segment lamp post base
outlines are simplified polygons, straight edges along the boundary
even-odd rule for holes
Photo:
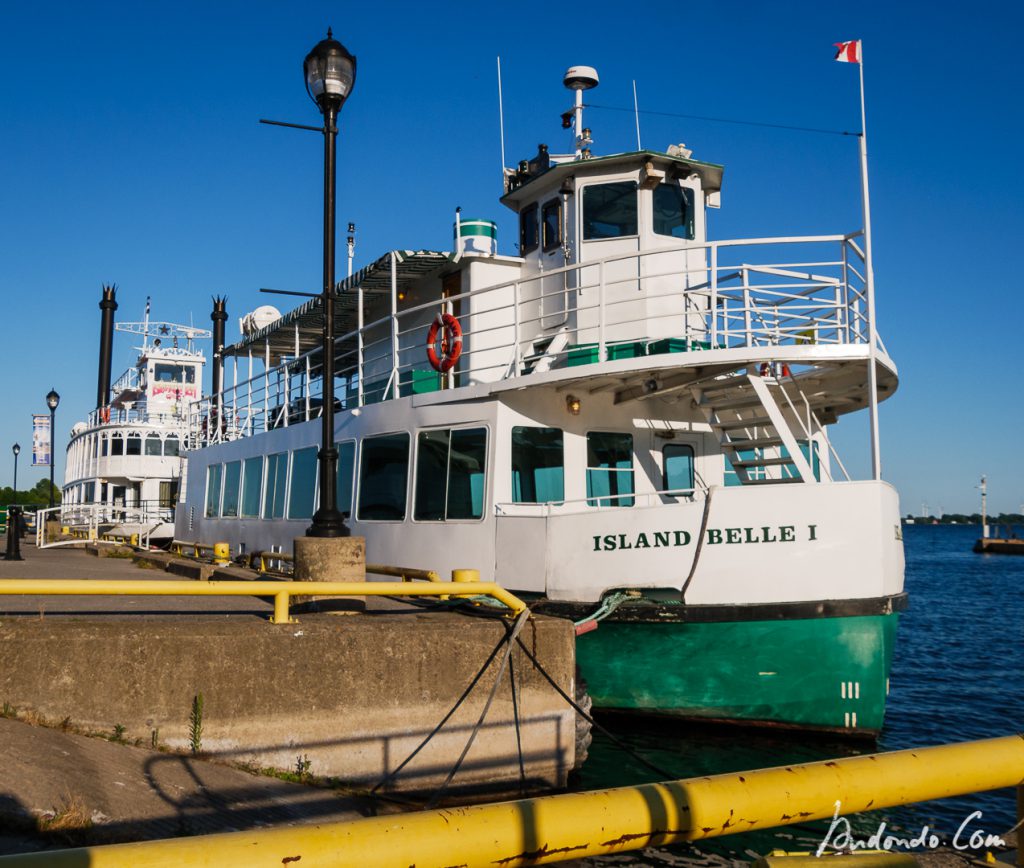
[[[365,537],[319,537],[305,536],[294,539],[294,580],[299,581],[344,582],[362,582],[366,581],[365,560]],[[300,604],[303,611],[361,611],[365,609],[365,596],[342,597],[294,596],[292,604]]]

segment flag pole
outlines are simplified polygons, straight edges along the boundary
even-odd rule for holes
[[[859,144],[861,171],[867,306],[868,310],[868,373],[869,409],[872,476],[876,481],[881,479],[878,415],[877,371],[876,367],[877,345],[875,300],[868,174],[866,118],[864,82],[864,62],[863,41],[859,41],[859,66],[862,125]]]

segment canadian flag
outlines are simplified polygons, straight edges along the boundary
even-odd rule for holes
[[[853,41],[835,43],[837,50],[834,60],[841,62],[857,63],[861,62],[861,40],[855,40]]]

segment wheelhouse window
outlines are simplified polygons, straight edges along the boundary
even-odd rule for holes
[[[263,475],[263,459],[260,455],[245,459],[243,467],[243,476],[241,506],[240,511],[242,517],[259,517],[260,503]]]
[[[692,446],[684,444],[666,444],[663,448],[663,490],[680,493],[693,491],[695,482],[694,463],[694,451]]]
[[[361,447],[360,476],[358,499],[358,516],[359,520],[400,521],[405,519],[408,476],[410,435],[403,432],[364,439]]]
[[[514,503],[535,503],[560,502],[564,500],[564,456],[563,433],[561,429],[538,427],[515,426],[512,430],[512,494]]]
[[[236,517],[238,513],[241,473],[241,461],[234,461],[226,464],[224,471],[223,493],[221,509],[221,517]]]
[[[179,456],[179,450],[180,448],[177,436],[168,436],[164,442],[164,456],[173,457]]]
[[[607,432],[588,432],[587,437],[587,500],[589,506],[634,506],[633,438],[631,434]]]
[[[101,435],[100,440],[100,455],[105,458],[108,454],[108,437],[104,435]]]
[[[207,475],[207,481],[205,515],[208,519],[218,516],[221,491],[223,465],[218,464],[208,466]]]
[[[161,441],[159,435],[151,432],[152,433],[147,434],[145,441],[145,454],[148,456],[160,456],[162,447]]]
[[[637,205],[637,184],[633,182],[616,182],[605,184],[595,184],[585,187],[583,191],[583,240],[593,240],[638,235]]]
[[[282,518],[284,514],[285,496],[287,477],[288,452],[281,452],[267,456],[266,462],[267,467],[263,501],[263,518],[272,519]]]
[[[480,519],[483,515],[486,450],[486,428],[422,431],[418,436],[414,519],[424,521]]]
[[[695,238],[694,219],[694,194],[691,188],[670,184],[660,184],[653,190],[653,228],[655,233],[682,239],[691,239]]]
[[[124,454],[124,437],[119,433],[111,435],[110,442],[110,456],[120,456]]]
[[[542,247],[545,252],[558,248],[562,241],[561,232],[561,200],[553,199],[543,205],[541,213],[542,233]]]
[[[291,484],[289,494],[288,519],[304,519],[311,518],[313,514],[316,490],[318,455],[318,449],[315,445],[304,449],[297,450],[292,453],[292,463]]]
[[[532,204],[520,212],[520,255],[524,255],[536,249],[539,242],[538,210],[536,205]]]
[[[188,383],[190,384],[195,382],[195,367],[191,365],[185,365],[166,363],[155,363],[154,368],[154,381],[158,383]]]
[[[142,440],[140,434],[136,433],[129,433],[126,440],[126,455],[133,456],[141,455],[142,451]]]
[[[355,441],[345,441],[337,444],[338,453],[337,476],[337,509],[347,517],[351,515],[354,469],[355,447]]]

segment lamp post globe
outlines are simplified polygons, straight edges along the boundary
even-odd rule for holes
[[[16,443],[12,445],[12,450],[14,457],[14,478],[13,482],[14,498],[15,504],[17,501],[17,475],[18,459],[21,449],[20,444]]]
[[[324,114],[331,105],[335,111],[339,110],[351,92],[354,85],[356,73],[356,58],[338,41],[333,38],[330,27],[326,39],[319,42],[307,55],[304,62],[304,70],[307,92]]]
[[[351,535],[337,506],[337,451],[334,444],[335,381],[335,328],[334,317],[335,283],[336,162],[337,114],[351,93],[355,82],[356,60],[333,36],[329,28],[326,38],[318,43],[304,59],[304,73],[307,92],[323,115],[324,156],[323,285],[321,303],[323,321],[322,348],[322,436],[319,456],[319,506],[306,533],[311,537],[343,537]]]
[[[50,479],[49,508],[53,509],[55,505],[54,500],[54,476],[55,456],[54,452],[55,438],[55,413],[60,401],[60,396],[52,387],[46,397],[46,402],[50,412],[51,421],[50,430]]]

